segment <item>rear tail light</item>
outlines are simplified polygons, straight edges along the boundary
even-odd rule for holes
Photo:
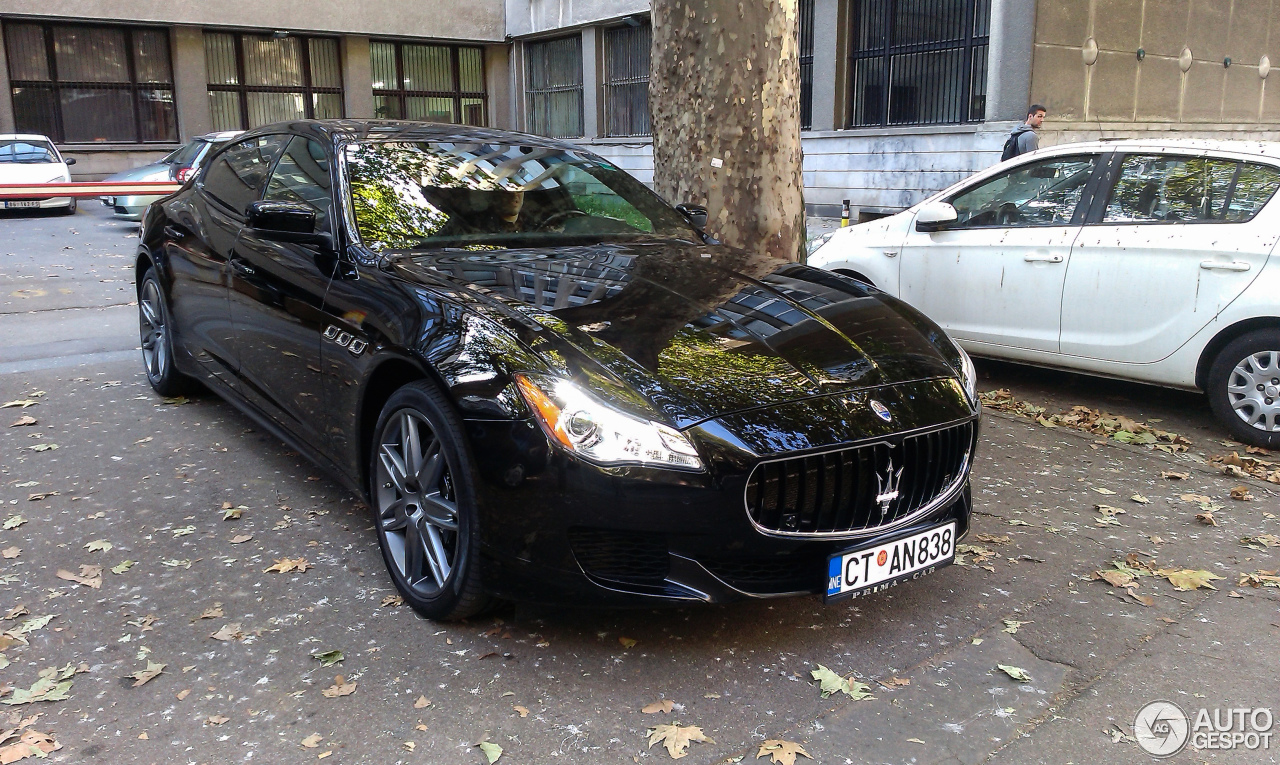
[[[179,183],[185,183],[191,176],[193,172],[193,168],[189,167],[183,167],[177,170],[175,178]]]

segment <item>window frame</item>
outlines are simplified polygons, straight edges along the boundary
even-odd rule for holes
[[[373,95],[396,99],[399,104],[399,119],[407,119],[407,99],[412,97],[429,98],[450,98],[453,102],[454,114],[458,121],[449,124],[470,125],[464,119],[462,100],[467,99],[479,99],[482,103],[483,121],[478,127],[489,127],[490,116],[487,83],[487,66],[484,53],[484,46],[418,41],[410,41],[374,38],[370,44],[389,44],[393,46],[397,88],[372,88]],[[404,67],[403,50],[405,45],[417,45],[431,47],[443,47],[449,50],[453,89],[449,91],[436,91],[409,89],[404,88]],[[481,80],[485,90],[479,92],[463,91],[461,83],[461,60],[460,52],[463,47],[480,51]]]
[[[1126,150],[1114,152],[1090,211],[1085,225],[1094,226],[1236,225],[1252,222],[1280,196],[1279,189],[1248,218],[1237,220],[1196,219],[1192,220],[1146,220],[1106,221],[1106,211],[1121,177],[1124,161],[1131,156],[1189,160],[1199,159],[1232,162],[1236,166],[1226,195],[1223,202],[1223,209],[1228,211],[1233,200],[1238,180],[1245,165],[1255,165],[1269,169],[1280,175],[1280,165],[1264,162],[1261,157],[1248,159],[1215,154],[1208,152],[1165,152],[1158,150]]]
[[[525,105],[525,129],[534,135],[534,102],[532,96],[563,92],[578,92],[577,132],[572,135],[544,136],[559,139],[585,139],[586,122],[585,117],[586,101],[585,94],[586,80],[584,66],[584,53],[582,36],[580,32],[524,41],[523,47],[522,62],[523,68],[522,87]],[[533,88],[530,81],[532,68],[530,64],[537,47],[565,40],[577,40],[578,49],[577,65],[579,82],[575,84]]]
[[[941,201],[953,205],[958,197],[1033,165],[1050,162],[1086,159],[1092,159],[1094,164],[1089,177],[1085,182],[1070,219],[1066,222],[1012,226],[1005,224],[970,226],[953,224],[946,226],[945,231],[988,231],[996,229],[1024,229],[1081,226],[1091,219],[1096,209],[1099,187],[1109,176],[1113,163],[1110,152],[1094,150],[1081,153],[1065,153],[1049,156],[1039,156],[984,178],[946,195]]]
[[[897,43],[893,40],[903,0],[879,0],[885,3],[880,42],[865,49],[858,49],[860,11],[862,4],[878,0],[850,0],[848,21],[846,27],[849,42],[847,57],[847,92],[848,102],[844,119],[846,129],[977,123],[986,120],[986,93],[989,76],[986,58],[990,51],[991,0],[964,0],[959,36],[950,39],[924,42]],[[959,120],[928,120],[896,121],[892,118],[893,62],[895,57],[949,52],[960,51],[962,59],[960,71],[960,94],[963,98],[961,108],[965,117]],[[857,121],[858,104],[857,91],[859,80],[857,73],[859,62],[880,60],[880,71],[877,79],[881,89],[878,106],[880,121]],[[975,108],[975,73],[979,67],[982,73],[982,108]],[[974,34],[981,4],[985,7],[986,35]]]
[[[252,93],[303,94],[304,119],[315,119],[314,96],[318,94],[338,95],[341,118],[346,118],[345,81],[340,63],[337,69],[338,87],[313,85],[310,42],[314,39],[333,40],[338,46],[339,57],[341,57],[341,41],[339,37],[323,35],[288,35],[300,40],[299,55],[303,84],[299,86],[264,86],[247,84],[243,41],[246,36],[261,37],[272,39],[273,35],[254,32],[215,30],[207,30],[207,34],[224,34],[233,36],[237,84],[209,83],[207,73],[205,82],[206,97],[213,92],[230,92],[235,94],[240,118],[240,130],[254,129],[248,124],[249,118],[248,94]]]
[[[272,162],[256,201],[267,201],[267,194],[279,168],[280,164],[294,142],[300,140],[319,145],[329,163],[328,170],[330,182],[328,190],[330,203],[324,212],[324,225],[321,226],[320,216],[317,216],[317,233],[327,233],[336,237],[337,219],[334,209],[336,202],[336,167],[330,146],[315,137],[293,133],[285,133],[288,139]]]
[[[52,111],[54,135],[46,136],[56,145],[97,145],[67,141],[62,105],[62,90],[67,89],[114,91],[126,91],[130,94],[135,140],[104,142],[108,145],[140,145],[177,143],[179,138],[174,67],[171,35],[168,27],[160,26],[56,22],[6,18],[0,29],[0,35],[7,35],[6,28],[12,24],[40,26],[49,77],[48,81],[10,79],[8,97],[16,119],[17,109],[14,100],[14,91],[17,87],[50,91],[53,98]],[[128,82],[63,81],[59,79],[55,46],[55,31],[57,27],[88,28],[119,30],[123,33],[128,77]],[[166,83],[143,83],[138,81],[135,41],[134,34],[139,31],[164,32],[170,82]],[[169,138],[144,140],[142,92],[152,90],[167,91],[170,95],[173,112],[173,135]],[[5,60],[6,72],[14,71],[12,58],[13,52],[5,44]],[[25,133],[15,125],[15,133]]]
[[[299,134],[287,132],[270,132],[247,136],[238,136],[221,147],[202,164],[198,177],[193,185],[203,197],[213,202],[222,212],[242,221],[247,219],[246,210],[236,210],[225,200],[205,188],[208,174],[222,154],[242,143],[276,137],[284,138],[280,149],[272,159],[267,168],[260,186],[256,189],[256,195],[249,203],[262,200],[266,187],[270,180],[281,157],[291,142]]]

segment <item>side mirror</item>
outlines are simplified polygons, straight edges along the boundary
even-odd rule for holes
[[[682,213],[689,221],[692,225],[700,231],[705,229],[708,218],[708,211],[704,206],[690,203],[677,204],[675,209]]]
[[[326,249],[334,249],[334,242],[332,235],[327,233],[317,233],[315,229],[317,217],[315,209],[305,204],[291,202],[257,201],[250,204],[247,209],[247,225],[261,238],[266,240],[319,246]]]
[[[915,227],[918,232],[933,232],[943,230],[958,219],[957,211],[951,204],[943,202],[934,202],[924,205],[917,214]]]
[[[68,157],[64,159],[65,164],[69,166],[77,163],[76,159],[72,157]]]

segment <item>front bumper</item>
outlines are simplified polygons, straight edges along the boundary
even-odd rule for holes
[[[35,206],[28,204],[22,204],[21,206],[9,207],[6,205],[0,205],[0,208],[7,209],[48,209],[69,207],[72,203],[72,197],[54,197],[49,198],[26,200],[11,200],[15,202],[35,202]]]
[[[600,468],[552,449],[534,422],[473,421],[466,424],[478,464],[482,571],[486,588],[495,595],[521,601],[584,604],[626,607],[697,602],[714,603],[823,593],[827,587],[828,557],[955,519],[958,539],[968,533],[972,503],[966,474],[949,496],[927,512],[911,516],[907,523],[831,537],[769,534],[752,523],[742,492],[754,464],[717,459],[706,474],[642,468]]]
[[[139,222],[147,207],[153,202],[162,198],[161,196],[117,196],[115,197],[99,197],[104,205],[111,208],[116,217]]]

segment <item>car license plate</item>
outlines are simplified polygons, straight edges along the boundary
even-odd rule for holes
[[[829,580],[825,598],[827,602],[880,591],[903,581],[918,578],[954,561],[955,549],[955,521],[892,541],[835,555],[829,559]]]
[[[9,200],[4,202],[5,209],[31,208],[35,208],[39,206],[39,201]]]

